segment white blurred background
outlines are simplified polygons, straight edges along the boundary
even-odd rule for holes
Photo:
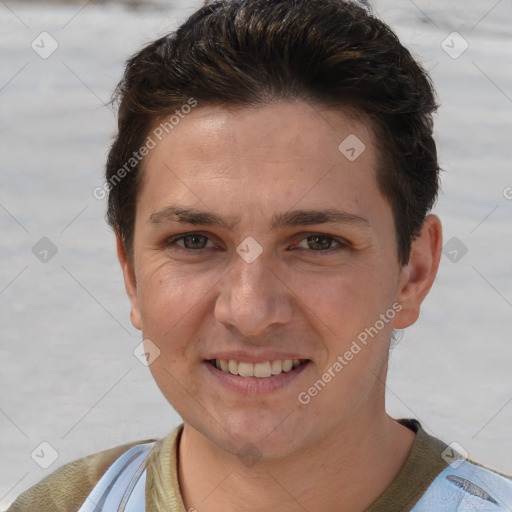
[[[182,0],[151,2],[23,2],[0,0],[0,475],[0,511],[21,492],[64,463],[125,442],[165,436],[180,421],[154,384],[148,369],[132,354],[141,336],[130,324],[128,303],[116,259],[113,236],[104,220],[105,202],[93,198],[93,190],[103,184],[103,164],[115,130],[115,116],[105,105],[122,73],[124,61],[145,44],[175,28],[202,3]],[[474,459],[512,475],[512,235],[512,1],[496,0],[376,0],[371,3],[431,73],[441,101],[436,130],[443,173],[442,193],[435,209],[444,222],[446,249],[435,286],[425,303],[420,321],[406,332],[391,356],[387,408],[394,417],[417,417],[428,430],[449,443],[456,440]]]

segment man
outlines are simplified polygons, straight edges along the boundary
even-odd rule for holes
[[[356,5],[336,0],[220,0],[200,9],[174,33],[155,41],[130,60],[118,89],[120,129],[107,161],[108,218],[116,233],[118,253],[131,306],[131,321],[142,333],[151,371],[164,396],[183,418],[183,424],[163,440],[133,443],[66,465],[20,497],[9,510],[154,511],[398,511],[504,511],[512,508],[512,483],[508,478],[470,462],[424,432],[417,420],[394,420],[385,412],[384,395],[389,347],[393,331],[413,325],[436,276],[442,244],[440,219],[430,213],[438,191],[438,162],[431,128],[436,99],[428,77],[387,26]]]

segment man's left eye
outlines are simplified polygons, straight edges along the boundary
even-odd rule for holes
[[[333,248],[333,244],[337,244],[335,248],[342,248],[345,244],[340,241],[328,235],[314,234],[306,237],[298,244],[298,247],[305,242],[307,247],[302,246],[301,248],[308,248],[314,251],[320,252],[328,250]]]

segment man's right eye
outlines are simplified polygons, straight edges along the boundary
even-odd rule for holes
[[[178,248],[178,250],[190,251],[194,251],[206,248],[208,242],[212,243],[206,236],[198,233],[189,233],[167,240],[166,245],[167,248]]]

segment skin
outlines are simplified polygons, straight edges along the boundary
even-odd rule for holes
[[[161,352],[149,367],[161,391],[183,419],[185,425],[179,448],[179,480],[185,506],[200,511],[314,511],[365,510],[385,491],[401,469],[411,449],[415,434],[385,414],[384,394],[391,330],[404,328],[415,322],[438,269],[442,243],[440,219],[429,214],[419,237],[413,243],[409,265],[399,266],[392,208],[376,187],[377,151],[369,124],[330,109],[296,100],[251,108],[200,106],[179,123],[144,160],[144,181],[137,203],[133,256],[127,257],[118,238],[118,253],[131,306],[131,321]],[[256,389],[234,390],[215,377],[205,360],[231,350],[244,355],[289,354],[309,361],[304,370],[279,389],[264,394]],[[307,390],[348,350],[357,336],[397,304],[402,308],[307,405],[299,402],[298,394]],[[297,210],[339,209],[361,218],[365,221],[269,227],[274,214]],[[159,214],[157,223],[149,218],[169,205],[204,210],[234,222],[232,226],[185,224]],[[365,150],[355,161],[349,161],[337,147],[351,133],[365,143]],[[235,251],[249,235],[258,242],[263,252],[250,264]],[[254,465],[237,454],[243,449],[258,457]],[[187,233],[197,233],[197,238],[174,239]]]

